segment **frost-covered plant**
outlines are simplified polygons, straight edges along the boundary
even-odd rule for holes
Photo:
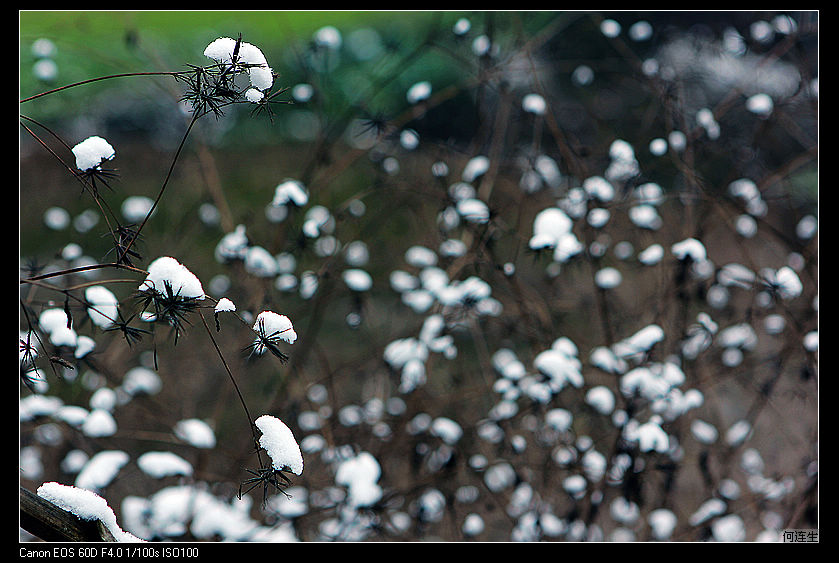
[[[218,63],[206,67],[191,65],[187,72],[160,73],[186,83],[187,89],[181,101],[188,102],[192,117],[156,199],[145,201],[135,216],[142,221],[139,226],[121,224],[98,187],[116,177],[115,171],[103,168],[104,162],[113,160],[118,153],[107,140],[95,134],[70,148],[76,167],[69,167],[101,210],[112,217],[107,223],[114,245],[114,262],[65,269],[22,279],[21,284],[58,292],[64,296],[64,308],[47,308],[39,313],[36,321],[30,318],[27,303],[21,302],[30,328],[21,335],[21,381],[38,394],[37,385],[46,383],[37,373],[38,347],[47,339],[58,351],[49,358],[52,364],[71,369],[72,365],[61,357],[65,349],[80,362],[95,348],[95,340],[76,331],[77,320],[70,305],[71,299],[80,303],[93,326],[105,332],[120,332],[129,346],[137,345],[150,331],[133,323],[169,327],[173,330],[175,345],[196,316],[207,326],[202,313],[207,300],[215,301],[214,313],[217,331],[221,330],[218,313],[236,312],[235,305],[228,299],[215,300],[206,295],[202,282],[191,270],[170,256],[158,257],[141,270],[131,261],[143,259],[136,249],[140,235],[163,196],[184,144],[196,120],[209,113],[221,118],[225,106],[236,103],[258,103],[266,106],[270,97],[263,99],[274,83],[274,75],[260,49],[240,38],[221,38],[210,43],[203,54]],[[91,411],[79,409],[77,415],[64,414],[63,418],[89,437],[113,436],[118,428],[111,411],[117,407],[114,390],[102,387],[91,398]],[[136,307],[127,301],[121,302],[105,284],[62,287],[45,282],[106,268],[145,275],[133,295]],[[288,317],[264,310],[253,327],[258,339],[253,345],[254,353],[260,355],[267,349],[284,361],[289,357],[280,350],[279,341],[292,345],[297,338]],[[125,451],[100,451],[84,464],[75,485],[98,492],[109,485],[130,458]],[[133,537],[113,527],[113,512],[98,510],[97,515],[84,507],[92,502],[71,488],[47,484],[38,489],[40,495],[84,519],[102,518],[118,539]],[[157,478],[173,475],[193,475],[190,463],[171,452],[146,452],[136,460],[143,472]],[[196,436],[198,421],[185,421],[175,427],[175,435],[197,447],[213,447],[216,439]],[[161,385],[143,383],[125,374],[124,391],[130,398],[159,392]],[[264,432],[260,444],[276,457],[278,447],[289,448],[288,444],[277,444],[274,426],[264,427],[262,416],[255,424]],[[288,468],[283,464],[271,470],[264,468],[260,456],[260,474],[247,470],[278,486],[276,475],[281,476],[285,486],[291,483],[281,472]],[[207,328],[207,332],[250,420],[248,409],[220,348]],[[291,461],[291,471],[299,475],[302,471],[302,458],[297,448],[298,460]],[[236,77],[247,72],[251,87],[242,90]],[[124,204],[123,215],[136,218]],[[249,424],[255,443],[257,431]],[[30,102],[49,92],[22,101]],[[34,132],[24,125],[34,138],[40,140]],[[296,445],[288,430],[289,439]]]
[[[234,104],[270,115],[272,144],[261,150],[220,149],[230,166],[245,152],[248,174],[214,184],[212,174],[203,177],[213,200],[183,206],[191,224],[182,239],[212,241],[196,253],[153,248],[159,259],[146,264],[139,242],[152,240],[153,209],[179,205],[168,187],[137,216],[106,214],[113,262],[92,267],[71,245],[61,251],[60,274],[27,261],[20,354],[24,437],[20,463],[30,475],[51,470],[57,423],[90,439],[118,440],[128,410],[155,407],[154,429],[180,449],[165,453],[157,444],[127,459],[111,450],[75,452],[61,461],[106,495],[119,495],[135,459],[149,485],[121,498],[124,527],[144,539],[373,541],[398,540],[736,541],[773,538],[786,526],[812,524],[817,513],[818,219],[798,191],[812,184],[818,79],[785,53],[810,33],[806,17],[755,21],[749,38],[732,29],[685,40],[656,26],[666,16],[560,14],[443,15],[416,46],[392,30],[324,25],[290,57],[271,60],[241,37],[213,39],[202,54],[211,62],[178,73],[191,139],[201,115],[235,118]],[[49,384],[75,367],[108,368],[120,347],[102,345],[107,334],[123,335],[144,369],[156,365],[158,379],[106,369],[74,379],[91,387],[89,402],[57,399]],[[114,170],[125,152],[116,142],[116,151],[91,151],[87,171],[68,166],[105,215]],[[271,113],[279,75],[295,82],[287,112]],[[95,278],[55,283],[108,268],[131,278],[126,286]],[[250,190],[247,210],[226,206],[232,189]],[[247,427],[228,409],[233,392],[245,413]],[[173,331],[177,348],[167,355],[161,343]],[[61,211],[50,210],[49,225],[61,225]],[[629,76],[611,62],[624,55]],[[209,146],[196,169],[208,171]]]

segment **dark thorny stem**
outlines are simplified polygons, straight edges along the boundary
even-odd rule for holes
[[[259,445],[258,438],[254,429],[253,419],[250,413],[243,396],[223,355],[203,315],[199,312],[200,317],[210,339],[229,377],[238,396],[248,420],[248,424],[255,444],[260,467],[263,467],[261,456],[259,452]]]
[[[155,210],[165,191],[179,157],[192,128],[200,116],[198,113],[193,113],[192,118],[180,142],[160,190],[153,204],[131,239],[125,246],[116,260],[117,263],[121,263],[131,248],[138,238],[142,230],[149,218]]]

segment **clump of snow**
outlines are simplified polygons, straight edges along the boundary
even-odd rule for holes
[[[685,380],[684,372],[673,362],[654,363],[637,367],[631,370],[621,377],[620,384],[620,390],[627,397],[637,395],[652,401],[666,397],[670,390],[682,384]]]
[[[305,206],[308,202],[309,195],[307,190],[301,182],[293,179],[287,179],[276,186],[274,196],[272,201],[272,205],[277,206],[282,206],[290,204],[299,207]]]
[[[587,481],[582,475],[571,475],[563,480],[563,487],[571,496],[576,498],[584,492],[587,486]]]
[[[216,443],[215,435],[211,427],[204,421],[197,419],[184,419],[175,424],[173,431],[177,437],[195,447],[208,449],[214,447]]]
[[[258,532],[267,533],[271,531],[261,527],[248,515],[251,505],[247,496],[240,500],[236,498],[229,501],[219,499],[209,492],[203,484],[166,487],[148,498],[130,496],[125,498],[120,509],[127,526],[141,537],[149,539],[174,538],[182,536],[188,532],[198,539],[215,539],[219,538],[223,541],[248,541]],[[283,535],[282,540],[293,538]]]
[[[271,458],[274,469],[279,470],[287,469],[298,476],[303,472],[303,460],[300,448],[291,431],[282,421],[275,417],[268,415],[262,415],[254,422],[262,433],[259,442],[260,446],[265,449]]]
[[[120,209],[123,216],[127,221],[134,222],[140,222],[151,212],[155,209],[154,200],[146,196],[128,196],[123,202]]]
[[[153,395],[160,391],[162,384],[160,377],[156,372],[148,368],[141,366],[137,366],[128,370],[123,378],[121,386],[121,390],[131,396],[142,395]]]
[[[595,282],[597,286],[603,289],[613,289],[620,285],[622,281],[622,274],[616,268],[610,267],[605,267],[595,273]]]
[[[461,438],[463,432],[461,427],[458,423],[451,419],[446,417],[438,417],[432,423],[430,429],[432,434],[441,438],[446,444],[453,445]]]
[[[558,432],[565,432],[569,430],[573,421],[573,416],[571,412],[562,408],[553,408],[546,413],[545,420],[546,425]]]
[[[263,92],[255,88],[249,88],[244,95],[246,100],[252,103],[257,103],[261,101],[264,96]]]
[[[89,287],[85,291],[85,299],[88,304],[88,315],[93,323],[102,328],[106,328],[113,324],[117,317],[117,310],[118,302],[116,297],[110,290],[103,286],[98,285]]]
[[[488,157],[481,155],[474,157],[468,161],[462,173],[462,179],[466,182],[471,182],[473,181],[488,171],[490,164]]]
[[[236,310],[235,304],[231,300],[227,298],[221,298],[216,305],[213,311],[217,313],[220,312],[232,312]]]
[[[610,513],[615,521],[625,524],[632,524],[637,520],[640,512],[638,505],[622,496],[616,497],[610,506]]]
[[[534,359],[533,364],[536,369],[547,377],[552,391],[559,392],[568,384],[578,388],[584,384],[581,371],[582,365],[577,356],[576,346],[568,339],[563,337],[556,340],[550,349],[540,352]]]
[[[456,205],[456,209],[459,215],[469,222],[479,224],[483,224],[488,222],[490,215],[489,209],[484,202],[476,198],[465,198],[458,201]]]
[[[129,457],[127,453],[119,450],[104,450],[91,457],[87,463],[77,476],[75,486],[80,488],[92,490],[98,490],[104,488],[110,484],[124,465],[128,463]]]
[[[746,420],[739,420],[729,427],[725,435],[726,443],[731,446],[736,446],[740,444],[748,438],[752,431],[751,424]]]
[[[194,299],[203,300],[205,296],[201,282],[194,274],[174,258],[165,256],[156,259],[148,266],[148,275],[138,289],[143,292],[154,291],[166,295],[166,285],[170,285],[173,294],[182,299]]]
[[[655,509],[648,516],[648,522],[652,530],[653,536],[658,540],[665,540],[669,539],[677,523],[677,519],[674,513],[667,509]]]
[[[616,21],[612,19],[606,19],[601,22],[600,29],[601,33],[607,37],[612,38],[617,37],[620,33],[621,29],[621,25]]]
[[[644,452],[654,451],[659,452],[666,452],[669,448],[670,442],[668,434],[662,429],[660,425],[662,421],[659,416],[653,415],[649,421],[635,428],[627,427],[627,438],[633,441],[637,441],[640,449]]]
[[[618,356],[613,350],[604,346],[597,346],[591,352],[589,358],[592,364],[602,370],[611,373],[623,373],[627,368],[626,361]]]
[[[599,178],[598,183],[602,190],[597,197],[603,201],[609,201],[614,197],[615,191],[614,187],[608,182],[622,182],[638,175],[640,171],[639,164],[635,156],[635,151],[631,144],[624,140],[620,139],[616,139],[610,146],[609,152],[610,160],[610,164],[605,172],[606,182]],[[587,180],[582,186],[588,190],[586,184]]]
[[[506,348],[502,348],[495,352],[492,357],[492,362],[494,367],[502,377],[511,380],[520,380],[526,373],[526,369],[524,365],[518,358],[513,350]]]
[[[656,344],[664,339],[664,334],[663,329],[657,325],[652,324],[647,326],[630,336],[623,339],[612,346],[613,352],[620,358],[628,359],[641,357]]]
[[[427,247],[416,245],[407,249],[405,253],[405,259],[407,263],[420,268],[436,265],[438,259],[436,253]]]
[[[696,419],[692,421],[690,429],[692,434],[695,439],[704,444],[711,444],[717,440],[719,433],[717,429],[712,425],[700,419]]]
[[[640,204],[632,207],[629,211],[630,220],[638,227],[653,230],[657,230],[662,226],[663,222],[657,210],[653,205],[647,204]]]
[[[115,155],[115,151],[111,145],[104,139],[98,136],[91,136],[74,146],[72,150],[76,160],[76,165],[79,170],[85,171],[93,169],[98,169],[102,161],[112,159]]]
[[[335,221],[330,211],[325,206],[319,205],[315,205],[306,212],[302,229],[304,234],[309,238],[316,238],[325,235],[331,234],[334,228]]]
[[[766,283],[775,289],[780,297],[785,300],[792,299],[799,296],[803,290],[803,286],[798,276],[792,268],[785,266],[775,271],[769,268],[765,268],[761,270],[761,274]]]
[[[469,19],[465,18],[459,18],[455,23],[452,28],[453,34],[460,36],[465,35],[471,28],[471,23]]]
[[[569,258],[579,253],[583,249],[582,245],[572,231],[573,222],[566,212],[556,207],[550,207],[539,212],[533,222],[533,233],[528,244],[531,249],[536,250],[550,248],[554,249],[554,260],[558,262],[564,262]]]
[[[721,514],[726,510],[727,506],[725,502],[718,498],[711,498],[700,505],[700,507],[689,517],[688,522],[691,526],[698,526],[709,519]]]
[[[730,514],[721,517],[714,521],[711,526],[712,534],[715,540],[721,542],[733,542],[744,541],[746,537],[745,525],[741,517],[735,514]]]
[[[662,246],[658,244],[652,244],[641,252],[638,256],[639,261],[643,264],[648,265],[654,265],[660,262],[664,255],[664,250]]]
[[[62,230],[67,228],[71,222],[70,216],[66,209],[56,206],[52,206],[45,211],[43,217],[45,225],[49,228],[55,230]]]
[[[592,176],[584,180],[582,184],[583,191],[590,197],[601,202],[609,202],[615,197],[615,188],[609,180],[600,176]],[[613,148],[610,149],[610,156],[613,162],[624,163],[626,155],[625,156],[622,146],[613,144]],[[630,146],[629,150],[630,154],[635,155]],[[616,146],[621,148],[615,149]],[[634,162],[634,155],[632,158]]]
[[[423,342],[412,337],[408,337],[391,341],[385,348],[383,356],[386,362],[395,369],[402,370],[402,382],[399,388],[404,392],[410,391],[425,382],[425,361],[428,356],[428,348]]]
[[[369,273],[362,269],[354,268],[345,270],[342,274],[342,277],[346,285],[353,291],[362,292],[369,290],[372,286],[373,283],[372,278]]]
[[[244,259],[249,243],[246,233],[246,226],[241,224],[235,227],[233,231],[224,235],[217,245],[214,253],[216,258],[220,263],[224,263],[235,260]]]
[[[258,90],[263,91],[270,88],[273,83],[272,69],[268,66],[266,58],[259,48],[249,43],[242,41],[240,43],[236,62],[247,66],[247,70],[252,86]],[[220,63],[232,63],[237,41],[228,37],[222,37],[213,41],[205,48],[204,55]]]
[[[545,99],[541,95],[534,93],[529,93],[522,98],[522,107],[524,111],[538,115],[542,115],[546,112],[547,106]]]
[[[544,245],[549,246],[553,246],[563,236],[571,230],[572,224],[571,220],[565,212],[558,208],[553,207],[545,209],[538,213],[533,223],[533,236],[530,242],[531,248],[537,248]]]
[[[296,341],[297,335],[293,328],[292,323],[288,317],[271,311],[263,311],[258,315],[255,323],[253,326],[253,330],[257,331],[261,336],[272,339],[278,338],[291,344]]]
[[[431,94],[432,86],[429,81],[421,81],[412,85],[408,90],[406,96],[407,101],[411,104],[415,104],[428,98]]]
[[[599,385],[591,388],[586,394],[585,399],[587,404],[591,406],[598,412],[605,415],[610,414],[614,408],[615,404],[614,396],[610,389],[603,385]]]
[[[376,459],[369,452],[361,452],[356,456],[341,462],[336,471],[335,479],[336,483],[347,487],[349,491],[349,501],[354,506],[368,506],[373,504],[381,498],[382,491],[377,482],[381,474],[381,469]]]
[[[692,238],[689,238],[672,245],[671,250],[674,255],[680,260],[683,260],[689,257],[696,262],[703,262],[706,258],[706,251],[704,245],[696,239]]]
[[[193,474],[193,466],[187,461],[181,457],[171,452],[159,451],[153,451],[142,454],[137,460],[138,465],[143,472],[155,478],[161,478],[172,475],[183,475],[188,476]]]
[[[117,425],[115,420],[110,412],[101,408],[94,408],[85,419],[81,426],[82,433],[91,437],[98,437],[111,436],[116,433]]]
[[[484,529],[484,522],[480,515],[474,513],[470,513],[465,518],[461,528],[462,532],[467,536],[474,536],[480,534]]]
[[[768,95],[764,93],[759,93],[751,96],[746,100],[746,109],[751,112],[761,117],[766,117],[773,112],[774,104],[773,99]]]
[[[728,187],[729,194],[740,200],[744,203],[746,212],[753,216],[764,216],[767,211],[767,204],[763,197],[761,192],[756,183],[752,180],[748,178],[738,178],[730,183]]]
[[[248,247],[243,256],[245,270],[256,277],[271,278],[277,275],[278,269],[276,260],[272,254],[266,249],[257,245]]]
[[[328,49],[336,49],[340,48],[343,42],[342,36],[339,30],[335,27],[331,25],[326,25],[315,31],[313,35],[313,39],[317,45],[321,46]]]
[[[49,308],[41,312],[38,319],[39,326],[49,337],[51,343],[56,346],[66,346],[72,348],[77,347],[78,337],[76,332],[72,327],[72,323],[63,309],[59,308]]]
[[[54,415],[63,405],[63,401],[57,397],[34,394],[20,399],[19,404],[19,421],[25,421],[32,420],[38,417]]]

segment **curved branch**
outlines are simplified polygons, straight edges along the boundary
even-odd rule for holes
[[[125,73],[105,76],[93,78],[70,84],[37,94],[20,100],[20,103],[24,103],[59,91],[73,87],[108,79],[135,76],[176,76],[183,73],[171,71],[165,72],[143,72]]]

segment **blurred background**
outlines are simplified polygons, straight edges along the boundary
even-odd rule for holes
[[[267,527],[290,521],[296,540],[369,540],[652,539],[646,517],[658,507],[674,511],[679,523],[671,539],[694,541],[713,538],[712,521],[689,521],[703,502],[736,484],[743,493],[726,498],[729,513],[741,516],[750,542],[770,527],[817,527],[817,383],[815,354],[800,344],[817,327],[818,237],[802,230],[818,213],[818,12],[361,12],[21,11],[20,23],[20,99],[91,78],[134,73],[168,73],[209,64],[202,51],[214,38],[238,36],[261,49],[276,74],[270,114],[241,103],[200,119],[190,132],[159,206],[142,231],[140,268],[159,256],[174,256],[201,279],[209,296],[231,298],[244,321],[265,308],[290,316],[300,337],[283,365],[271,356],[249,361],[241,351],[249,342],[249,323],[223,322],[216,338],[252,413],[270,413],[284,420],[299,439],[318,435],[323,445],[304,452],[306,471],[291,481],[306,491],[307,509],[291,518],[261,508],[262,488],[254,489],[251,516]],[[232,500],[254,459],[246,418],[200,319],[175,341],[161,329],[131,347],[116,332],[96,333],[96,353],[68,368],[46,369],[47,393],[83,407],[100,387],[118,388],[130,367],[153,365],[164,383],[159,393],[131,400],[115,411],[118,433],[95,439],[43,417],[21,423],[23,485],[33,490],[44,481],[74,482],[63,466],[69,451],[125,450],[132,460],[145,451],[167,449],[185,457],[195,469],[189,480]],[[536,431],[547,410],[560,406],[575,413],[574,449],[611,451],[616,428],[585,406],[585,391],[597,384],[615,387],[616,377],[591,367],[587,354],[656,321],[669,334],[656,359],[677,355],[684,329],[704,310],[722,326],[752,324],[761,335],[742,363],[731,366],[719,352],[685,364],[689,387],[702,390],[705,404],[693,415],[714,423],[722,433],[739,420],[748,420],[766,468],[760,475],[786,492],[773,497],[755,489],[740,468],[742,449],[692,441],[688,416],[667,428],[683,447],[678,456],[639,462],[637,476],[578,499],[565,493],[561,482],[580,467],[556,462],[557,446]],[[66,147],[98,134],[115,146],[118,177],[101,196],[127,224],[143,220],[132,207],[156,198],[190,121],[181,83],[166,75],[110,77],[27,101],[19,108],[33,131],[68,162]],[[22,272],[38,272],[107,261],[114,255],[100,209],[41,143],[20,128],[20,253]],[[395,270],[418,274],[405,252],[417,244],[438,251],[439,264],[453,280],[475,275],[488,282],[503,314],[451,326],[457,357],[429,360],[426,384],[408,394],[399,391],[399,373],[382,359],[388,343],[418,334],[428,313],[408,305],[390,281]],[[639,173],[618,179],[607,230],[576,224],[588,251],[573,263],[559,265],[527,248],[535,214],[563,199],[587,178],[606,175],[616,139],[629,143]],[[794,264],[804,288],[800,297],[777,310],[759,303],[758,291],[736,292],[716,307],[714,274],[678,281],[679,265],[670,261],[652,271],[615,251],[660,243],[665,249],[689,236],[702,240],[715,267],[738,261],[755,271]],[[497,420],[492,357],[502,347],[516,350],[525,364],[563,335],[575,342],[584,365],[585,388],[565,390],[546,405],[521,399],[516,416]],[[326,524],[343,521],[332,468],[348,452],[370,451],[379,461],[384,498],[339,533]],[[475,156],[487,156],[491,167],[473,184],[490,208],[490,224],[447,223],[453,189]],[[217,255],[221,239],[239,228],[284,265],[286,276],[265,275]],[[185,478],[152,479],[130,463],[102,493],[118,514],[125,497],[146,497]],[[664,189],[660,228],[640,230],[626,215],[634,188],[648,181]],[[104,283],[129,307],[142,277],[107,270],[83,276],[65,276],[56,284]],[[218,447],[198,450],[172,436],[177,421],[195,417],[211,422]],[[289,178],[303,183],[310,197],[303,209],[271,207],[275,187]],[[741,177],[754,180],[768,209],[746,214],[728,187]],[[455,419],[465,434],[453,448],[417,425],[421,419]],[[64,295],[23,283],[20,301],[34,312],[64,304]],[[476,456],[516,468],[510,488],[487,486]],[[563,520],[562,533],[524,531],[523,515],[551,513]],[[606,266],[620,268],[624,282],[607,295],[593,283],[592,271]],[[643,516],[630,522],[617,519],[604,507],[617,497],[633,499]],[[306,212],[319,205],[330,217],[318,238],[305,235]],[[342,271],[362,267],[374,280],[362,293],[345,286]],[[555,177],[532,175],[540,155],[557,164]],[[461,241],[467,252],[448,256],[437,250],[448,240]],[[504,438],[489,441],[481,429],[488,420],[498,424]],[[538,94],[548,111],[522,105],[527,94]],[[765,335],[766,319],[784,319],[784,330]],[[463,520],[477,513],[484,526],[467,533]],[[689,150],[677,152],[671,133],[682,132]],[[412,100],[413,86],[425,83],[428,94]],[[531,491],[524,506],[519,505],[523,483]],[[306,280],[318,279],[316,292],[304,291]]]

